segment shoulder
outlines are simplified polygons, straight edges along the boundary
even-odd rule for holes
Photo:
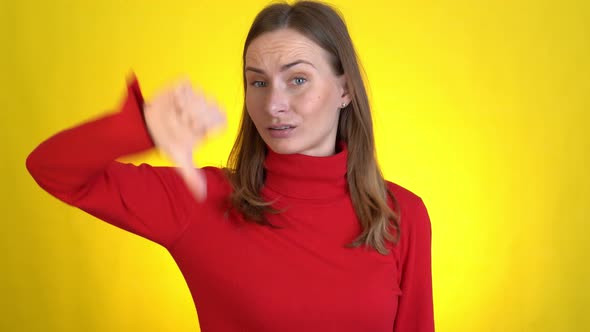
[[[206,166],[202,168],[203,172],[205,172],[206,175],[208,180],[211,179],[211,180],[216,182],[223,183],[228,182],[227,177],[223,168],[216,167],[212,166]]]
[[[393,195],[397,204],[393,206],[394,210],[398,212],[400,217],[400,226],[402,230],[402,236],[408,236],[407,232],[414,228],[417,231],[424,232],[430,229],[430,220],[427,209],[422,198],[410,190],[398,184],[388,181],[386,181],[387,187]],[[404,234],[404,230],[406,230],[406,234]]]
[[[145,163],[136,166],[132,164],[115,162],[111,167],[117,167],[119,172],[127,172],[123,178],[130,178],[131,173],[136,173],[142,177],[144,183],[146,178],[152,178],[159,183],[164,185],[165,190],[173,192],[177,195],[184,196],[192,203],[193,197],[178,171],[177,167],[173,166],[155,166]],[[208,196],[220,196],[227,195],[231,187],[226,175],[224,169],[210,166],[200,168],[205,176]]]
[[[422,198],[415,193],[408,189],[398,184],[386,180],[387,187],[393,195],[397,202],[400,208],[402,213],[406,210],[406,214],[409,210],[413,210],[419,207],[424,205]]]
[[[226,170],[222,168],[211,166],[207,166],[202,168],[202,172],[203,171],[206,177],[208,191],[208,195],[215,195],[227,196],[231,191],[231,185],[226,173]]]

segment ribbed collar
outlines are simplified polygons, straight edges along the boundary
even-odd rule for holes
[[[347,165],[347,156],[348,152],[345,144],[338,144],[339,151],[334,155],[323,157],[316,157],[299,154],[278,154],[269,149],[264,164],[266,175],[265,186],[269,189],[283,196],[301,199],[318,199],[333,198],[347,193],[347,183],[346,179]]]

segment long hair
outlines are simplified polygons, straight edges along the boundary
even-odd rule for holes
[[[389,198],[399,212],[397,201],[389,190],[376,161],[373,127],[369,102],[359,62],[351,39],[343,19],[336,10],[323,3],[311,1],[299,1],[291,5],[284,3],[271,4],[262,10],[255,19],[245,41],[242,60],[245,66],[245,56],[250,43],[259,36],[265,33],[287,28],[295,30],[313,41],[329,53],[333,72],[338,75],[347,74],[346,85],[352,100],[340,113],[336,139],[345,143],[348,149],[347,172],[348,188],[355,212],[362,228],[362,232],[348,247],[370,246],[384,255],[388,253],[385,242],[397,243],[399,239],[399,215],[388,204]],[[245,103],[244,104],[240,126],[236,140],[229,156],[226,172],[234,190],[231,197],[231,206],[243,215],[246,220],[263,225],[274,227],[266,218],[267,213],[280,213],[260,197],[260,193],[265,177],[263,163],[267,152],[267,148],[248,114]],[[244,91],[246,91],[246,80],[244,75]]]

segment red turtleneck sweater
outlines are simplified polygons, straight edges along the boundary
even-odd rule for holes
[[[128,94],[120,111],[58,133],[38,146],[27,158],[27,168],[39,185],[55,197],[116,226],[161,244],[170,252],[185,277],[195,303],[202,331],[225,332],[245,331],[264,332],[314,331],[429,332],[434,331],[430,255],[431,228],[427,211],[420,197],[395,184],[388,184],[401,207],[401,239],[388,256],[362,248],[345,248],[361,231],[346,189],[346,149],[332,156],[279,155],[270,151],[265,161],[266,177],[262,197],[278,200],[274,206],[285,211],[268,218],[282,229],[275,229],[246,222],[232,214],[226,219],[227,199],[231,189],[219,168],[205,167],[209,194],[205,202],[197,204],[173,168],[126,164],[114,160],[119,157],[154,148],[141,115],[143,100],[137,80],[133,77],[128,86]]]

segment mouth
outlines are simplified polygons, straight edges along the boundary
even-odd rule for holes
[[[295,128],[295,126],[289,125],[276,125],[278,126],[273,126],[268,128],[268,129],[273,130],[286,130]]]
[[[283,139],[291,137],[294,133],[296,126],[285,124],[278,124],[280,125],[275,125],[267,128],[271,137],[279,139]]]

